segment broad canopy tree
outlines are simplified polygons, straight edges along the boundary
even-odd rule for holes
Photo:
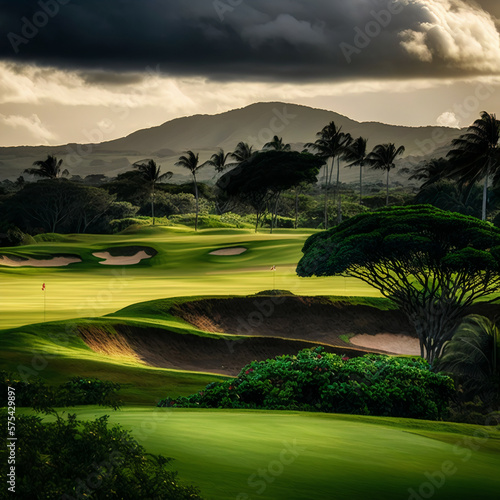
[[[326,161],[308,153],[271,150],[257,153],[221,177],[217,183],[217,187],[228,196],[237,198],[251,205],[256,212],[257,217],[256,226],[256,232],[260,218],[266,207],[270,202],[276,207],[278,197],[284,191],[303,183],[317,183],[317,176],[321,167]]]
[[[115,203],[115,196],[108,193],[103,189],[72,182],[65,179],[47,179],[34,183],[25,184],[24,188],[3,202],[2,209],[5,220],[16,225],[24,231],[30,232],[41,230],[48,232],[75,232],[80,233],[105,231],[109,221],[115,218],[121,218],[135,215],[137,208],[127,203]]]
[[[357,278],[378,289],[386,297],[394,301],[407,316],[419,337],[421,354],[432,365],[439,357],[446,342],[451,339],[455,330],[474,302],[480,299],[492,302],[490,295],[500,290],[500,229],[472,217],[440,210],[429,205],[384,208],[376,212],[361,214],[330,230],[312,235],[306,242],[303,249],[304,255],[297,266],[297,275],[302,276],[322,276],[345,275]]]

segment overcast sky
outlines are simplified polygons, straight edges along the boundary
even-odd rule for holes
[[[494,0],[179,0],[0,0],[0,145],[63,144],[69,142],[98,142],[120,137],[141,128],[158,125],[172,118],[200,113],[215,113],[261,101],[283,101],[330,109],[360,121],[379,121],[392,124],[467,126],[483,111],[500,112],[500,1]]]

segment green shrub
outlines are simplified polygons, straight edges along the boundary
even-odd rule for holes
[[[16,435],[22,437],[17,442],[15,471],[16,477],[15,497],[36,500],[62,499],[71,500],[87,498],[98,499],[180,500],[201,498],[196,487],[179,485],[176,472],[170,469],[171,459],[149,453],[133,439],[130,433],[119,426],[108,427],[108,416],[104,416],[93,421],[83,422],[77,420],[75,415],[68,415],[66,419],[58,416],[55,422],[44,424],[38,416],[16,416]],[[3,414],[0,423],[0,432],[7,437],[7,419]],[[3,467],[7,465],[7,456],[1,456]],[[5,455],[8,448],[4,447],[0,455]]]
[[[199,214],[198,219],[198,227],[203,229],[220,228],[234,228],[238,226],[230,222],[223,222],[221,216],[209,214]],[[168,219],[172,222],[176,224],[180,224],[194,227],[195,221],[195,214],[181,214],[179,215],[173,215]]]
[[[111,229],[113,233],[119,233],[127,229],[132,226],[140,227],[145,226],[152,226],[152,218],[148,216],[137,216],[139,217],[119,219],[112,220],[109,224]],[[158,226],[172,226],[171,222],[165,217],[155,217],[155,224]]]
[[[96,378],[73,377],[59,386],[48,386],[42,379],[35,379],[29,382],[20,380],[13,375],[6,372],[0,372],[0,406],[7,406],[7,389],[10,387],[14,389],[16,394],[16,405],[20,407],[30,407],[39,410],[45,410],[49,408],[82,405],[95,405],[110,406],[117,409],[120,404],[117,393],[120,389],[120,385],[109,381],[102,381]]]
[[[243,368],[238,377],[227,381],[210,384],[197,394],[176,399],[167,398],[159,402],[159,406],[217,408],[262,408],[274,410],[297,410],[430,419],[439,419],[446,413],[450,399],[454,391],[453,381],[450,377],[432,372],[427,362],[419,358],[403,358],[378,355],[369,355],[351,359],[334,354],[324,352],[323,348],[319,347],[311,350],[306,349],[293,356],[286,355],[260,362],[253,362]]]

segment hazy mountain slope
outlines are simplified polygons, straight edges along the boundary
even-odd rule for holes
[[[404,127],[371,122],[357,122],[335,112],[291,104],[275,103],[258,103],[242,108],[215,115],[197,115],[175,119],[158,126],[137,131],[126,137],[98,144],[27,147],[16,147],[0,148],[0,180],[6,178],[15,179],[37,159],[43,159],[49,152],[64,159],[64,163],[71,173],[83,176],[93,173],[103,173],[111,177],[129,169],[133,162],[145,158],[154,158],[162,164],[164,170],[172,170],[175,174],[174,180],[180,181],[186,178],[187,172],[173,166],[179,155],[187,149],[200,152],[200,159],[204,161],[219,147],[231,152],[239,141],[248,142],[259,148],[274,135],[282,136],[284,141],[292,144],[295,149],[301,149],[304,143],[314,141],[316,133],[332,120],[354,137],[362,136],[369,139],[369,149],[380,143],[393,142],[406,148],[405,156],[411,156],[411,163],[415,163],[415,157],[428,156],[436,149],[446,152],[446,145],[462,131],[443,127]],[[355,175],[354,170],[346,170],[348,182]],[[214,175],[206,169],[201,177],[207,179]]]
[[[256,103],[241,109],[237,109],[217,115],[197,115],[176,119],[155,127],[138,131],[124,138],[103,143],[98,147],[112,151],[131,151],[152,152],[165,148],[181,151],[188,149],[210,149],[216,147],[232,150],[237,143],[242,140],[261,148],[274,134],[282,136],[285,142],[302,144],[314,140],[317,132],[326,124],[333,121],[355,137],[362,136],[369,138],[369,145],[373,146],[380,143],[391,142],[404,145],[408,154],[421,155],[429,152],[429,143],[433,142],[437,146],[442,145],[458,135],[459,130],[443,127],[404,127],[371,122],[357,122],[335,112],[291,104],[277,103]],[[440,138],[441,145],[432,139],[433,135]],[[421,144],[426,144],[426,149],[422,150]]]

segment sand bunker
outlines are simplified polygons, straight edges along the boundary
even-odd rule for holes
[[[39,259],[27,258],[29,259],[12,258],[4,255],[0,255],[0,266],[17,267],[57,267],[66,266],[70,264],[79,262],[83,261],[79,257],[73,256],[56,256],[49,259]]]
[[[353,305],[346,302],[334,302],[324,297],[306,297],[292,296],[274,297],[257,296],[253,297],[218,298],[197,300],[174,305],[170,312],[198,328],[208,332],[285,338],[338,346],[353,347],[353,345],[344,341],[344,335],[378,334],[411,335],[412,329],[405,315],[397,310],[382,310],[366,305]],[[367,350],[388,350],[381,346],[373,349],[363,348]]]
[[[99,262],[99,264],[108,265],[133,265],[138,263],[142,260],[151,258],[153,255],[148,254],[145,250],[141,250],[133,255],[127,256],[113,256],[108,252],[96,252],[91,255],[105,260]]]
[[[109,356],[139,361],[151,366],[164,368],[206,372],[231,376],[236,376],[245,365],[255,360],[260,361],[286,354],[295,354],[302,349],[316,347],[318,343],[277,338],[251,337],[246,339],[216,338],[202,337],[192,334],[181,334],[153,327],[145,328],[116,324],[111,327],[107,326],[87,325],[78,327],[79,337],[94,351]],[[364,350],[346,347],[324,346],[326,351],[351,357],[361,356],[365,354]]]
[[[217,250],[210,252],[210,255],[225,256],[239,255],[247,251],[247,248],[243,247],[234,247],[230,248],[225,248]]]
[[[380,350],[395,354],[414,355],[420,355],[419,339],[402,334],[394,334],[380,333],[375,335],[363,334],[354,336],[350,340],[351,344],[361,347]]]

